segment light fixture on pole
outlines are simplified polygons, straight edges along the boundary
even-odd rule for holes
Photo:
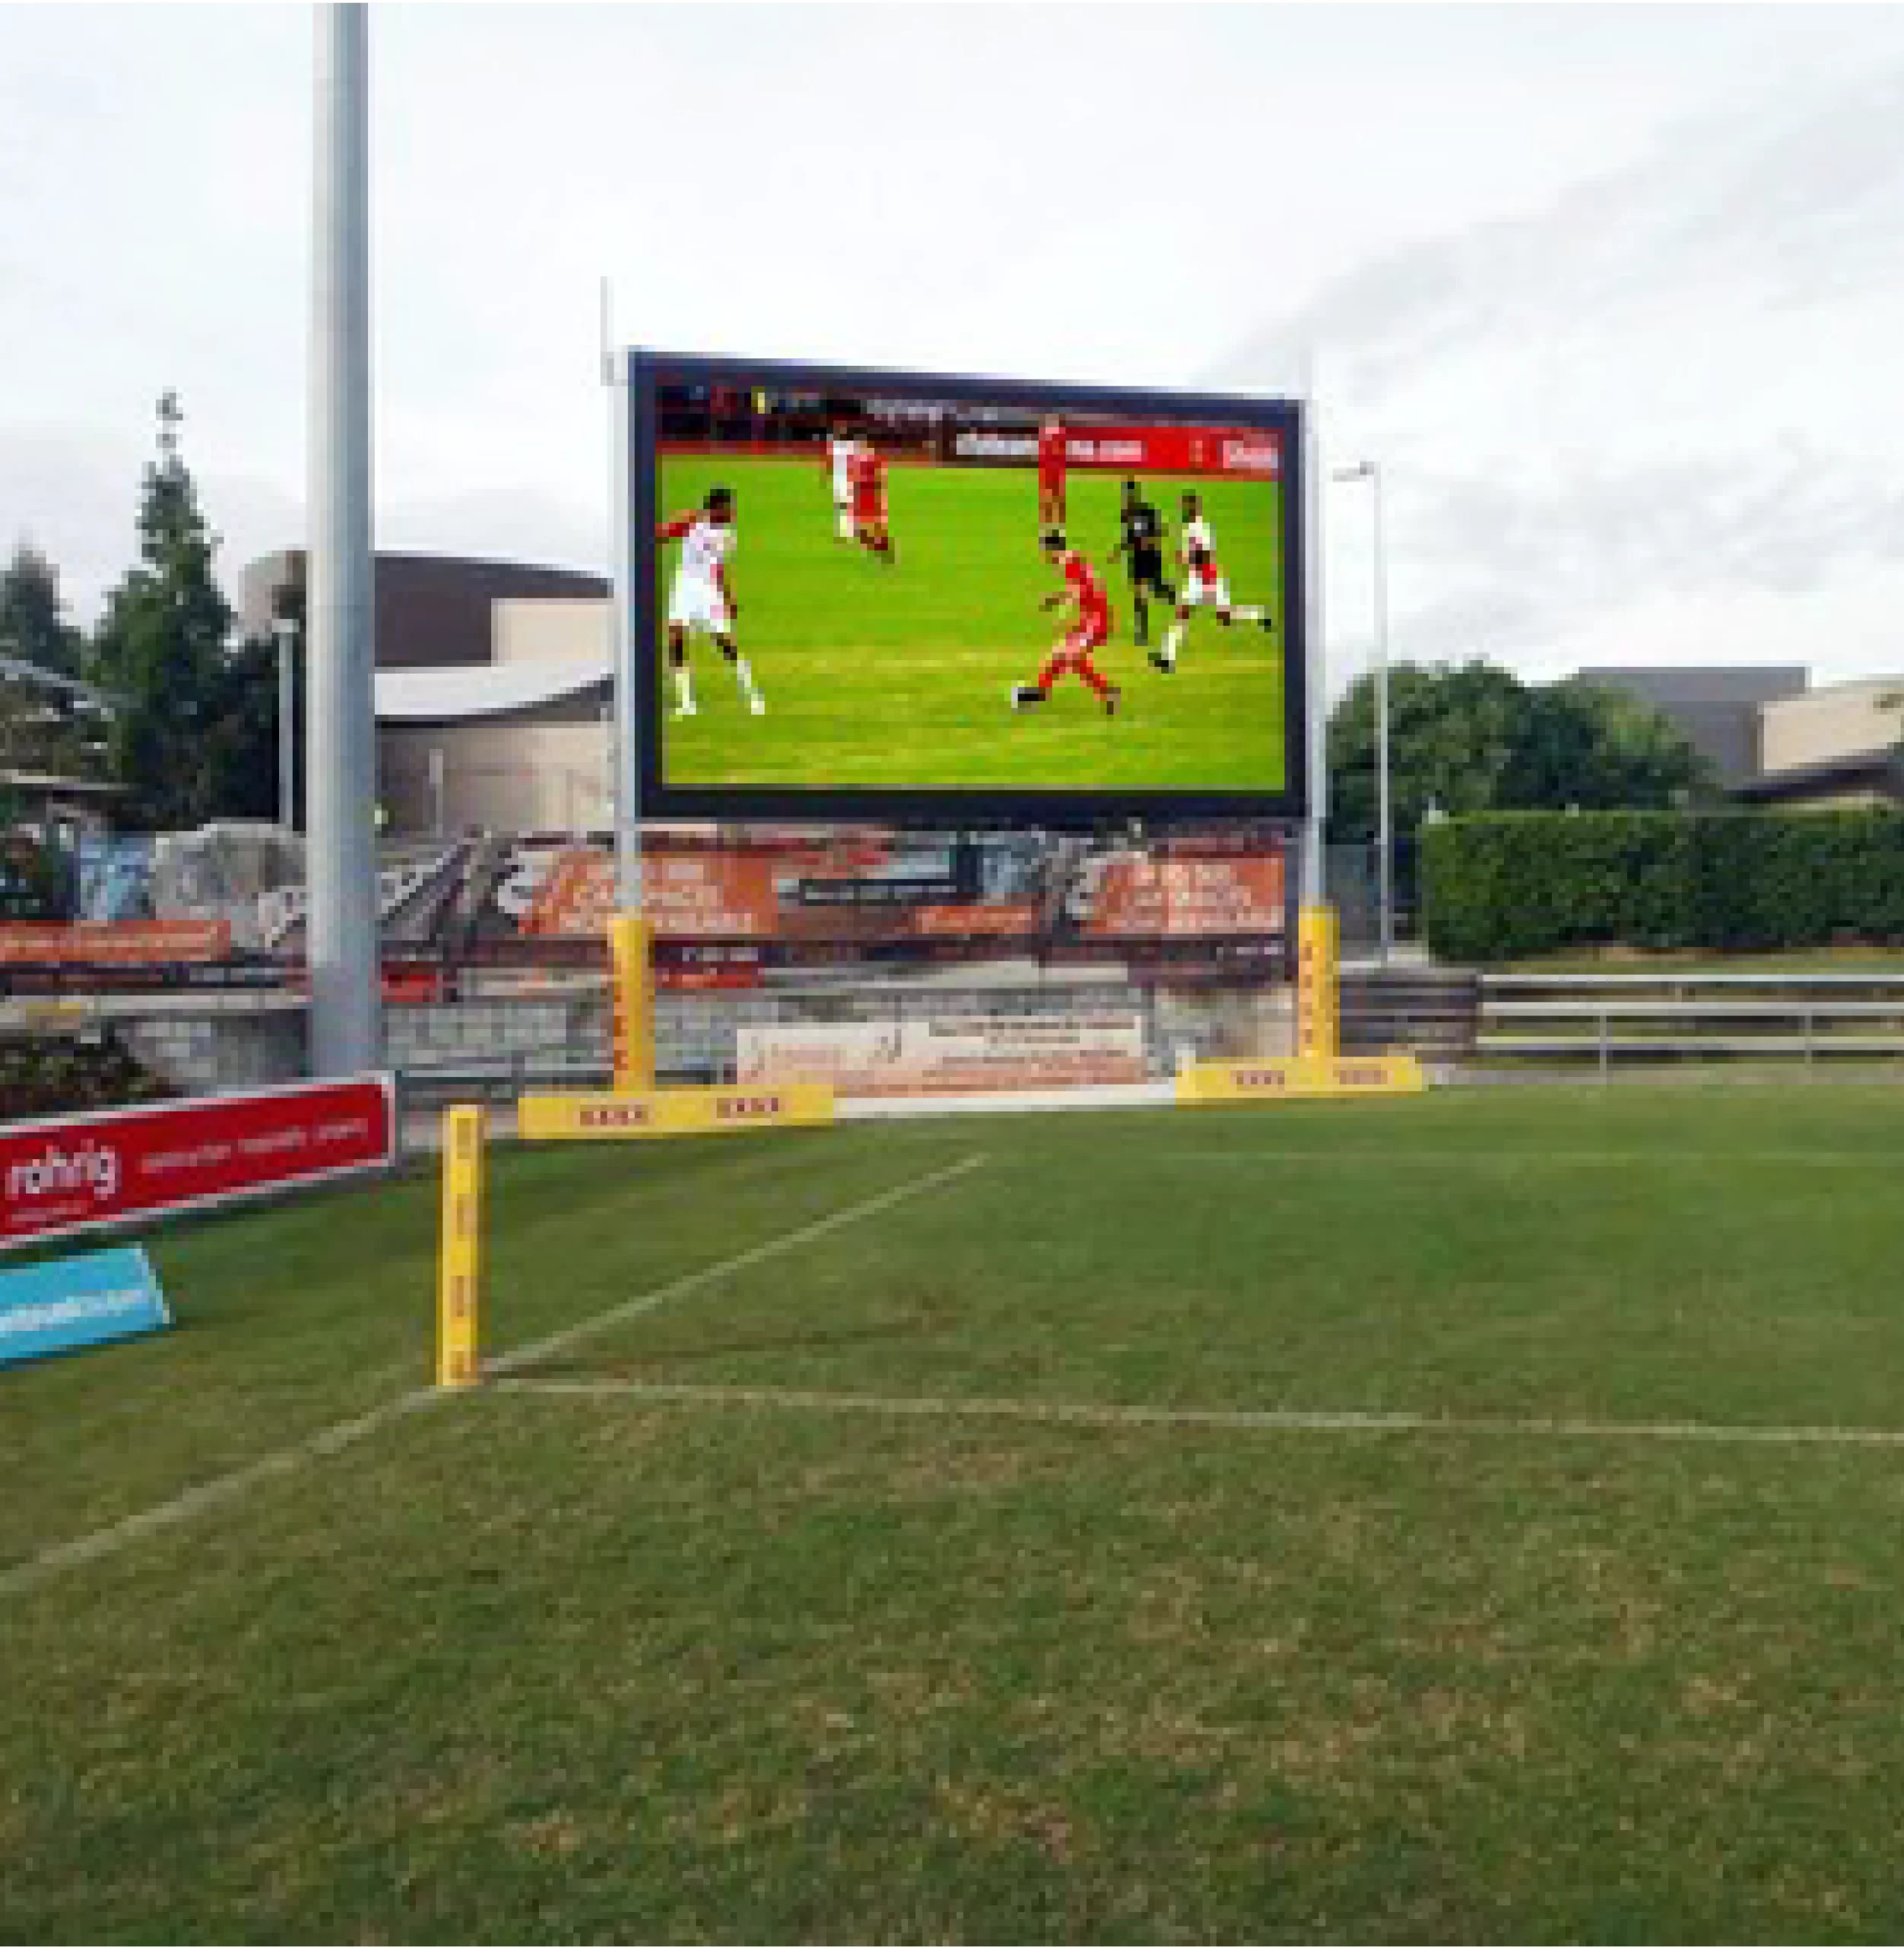
[[[1338,481],[1368,481],[1372,493],[1372,592],[1376,714],[1378,897],[1380,956],[1385,966],[1392,957],[1394,943],[1393,854],[1391,803],[1388,601],[1381,468],[1378,461],[1365,459],[1336,471],[1332,477]]]

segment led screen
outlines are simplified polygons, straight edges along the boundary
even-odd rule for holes
[[[887,815],[970,822],[1003,818],[1065,824],[1119,815],[1299,815],[1303,808],[1300,423],[1293,405],[636,354],[632,363],[633,617],[644,754],[644,808],[652,815]]]

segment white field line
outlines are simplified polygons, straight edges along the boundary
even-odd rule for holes
[[[485,1374],[503,1376],[543,1361],[666,1304],[674,1302],[754,1266],[964,1177],[985,1161],[982,1154],[973,1154],[862,1200],[630,1300],[601,1313],[484,1364]]]
[[[513,1393],[624,1399],[638,1403],[774,1408],[903,1417],[1002,1421],[1102,1428],[1192,1428],[1228,1431],[1505,1435],[1557,1439],[1633,1440],[1718,1444],[1863,1447],[1904,1450],[1904,1428],[1729,1425],[1694,1421],[1633,1422],[1569,1418],[1457,1416],[1423,1413],[1289,1409],[1210,1409],[933,1396],[892,1396],[800,1390],[655,1381],[516,1378],[501,1380],[501,1389]]]
[[[290,1475],[349,1448],[401,1418],[461,1395],[431,1386],[415,1389],[363,1413],[92,1533],[57,1544],[0,1571],[0,1599],[27,1593],[57,1577],[242,1497],[261,1483]],[[592,1317],[486,1364],[485,1371],[505,1374],[557,1354],[641,1315],[954,1181],[981,1165],[983,1155],[972,1154],[643,1293]]]
[[[1176,1162],[1277,1162],[1456,1168],[1467,1164],[1627,1165],[1706,1165],[1740,1163],[1767,1165],[1895,1170],[1904,1153],[1904,1143],[1897,1151],[1874,1149],[1852,1151],[1789,1150],[1462,1150],[1392,1151],[1258,1148],[1161,1148],[1144,1158],[1146,1167]]]

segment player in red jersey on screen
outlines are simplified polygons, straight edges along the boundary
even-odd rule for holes
[[[886,462],[869,436],[858,439],[850,469],[855,534],[862,545],[890,566],[896,564],[897,551],[890,535],[887,504]]]
[[[1109,597],[1098,573],[1082,554],[1068,547],[1061,531],[1052,527],[1042,535],[1040,545],[1046,557],[1064,576],[1065,588],[1046,597],[1039,606],[1046,610],[1066,603],[1075,609],[1072,626],[1053,650],[1035,684],[1014,685],[1010,695],[1014,710],[1046,701],[1058,678],[1066,674],[1076,674],[1103,702],[1107,715],[1115,715],[1121,692],[1103,675],[1093,662],[1093,652],[1107,643],[1112,625]]]
[[[736,544],[734,493],[728,487],[716,486],[709,491],[703,509],[671,519],[656,532],[658,543],[680,542],[681,551],[671,586],[667,619],[667,651],[676,692],[675,717],[691,717],[697,712],[687,652],[690,632],[708,634],[733,669],[751,714],[763,715],[766,707],[746,658],[738,650],[733,630],[738,615],[725,567]]]
[[[1228,584],[1217,559],[1214,535],[1196,493],[1186,491],[1182,497],[1182,532],[1177,558],[1185,570],[1175,615],[1160,650],[1152,653],[1150,659],[1160,672],[1172,672],[1191,615],[1198,607],[1209,607],[1225,627],[1234,622],[1252,623],[1265,630],[1274,630],[1274,621],[1267,608],[1257,605],[1232,605]]]
[[[1038,484],[1038,520],[1041,531],[1062,526],[1065,519],[1067,437],[1061,421],[1055,415],[1047,417],[1041,425],[1038,437],[1037,456]]]

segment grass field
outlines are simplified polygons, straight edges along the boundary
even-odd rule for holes
[[[901,553],[896,568],[833,538],[830,489],[815,461],[671,457],[662,465],[661,505],[670,514],[696,505],[717,480],[735,488],[739,540],[731,573],[741,608],[738,635],[769,703],[765,717],[752,718],[711,643],[693,648],[698,715],[662,723],[663,774],[675,786],[1272,792],[1285,788],[1282,635],[1193,618],[1176,672],[1160,675],[1134,643],[1128,575],[1109,558],[1118,538],[1119,475],[1074,473],[1068,487],[1071,536],[1105,575],[1116,629],[1098,665],[1125,694],[1115,721],[1076,678],[1063,678],[1041,712],[1013,714],[1007,702],[1011,685],[1033,680],[1061,626],[1038,602],[1061,585],[1038,548],[1031,472],[895,464],[890,471],[890,525]],[[1154,477],[1144,484],[1175,533],[1180,489],[1193,484],[1202,494],[1235,601],[1266,603],[1281,624],[1280,488],[1272,483]],[[658,598],[663,615],[674,550],[662,549]],[[1169,618],[1153,605],[1153,644]]]
[[[493,1178],[490,1348],[511,1372],[473,1396],[413,1395],[427,1372],[434,1186],[427,1177],[170,1231],[154,1247],[181,1323],[167,1336],[0,1375],[6,1491],[0,1498],[0,1939],[1894,1940],[1904,1929],[1904,1326],[1896,1088],[1477,1091],[1388,1104],[950,1120],[653,1147],[498,1151]]]

